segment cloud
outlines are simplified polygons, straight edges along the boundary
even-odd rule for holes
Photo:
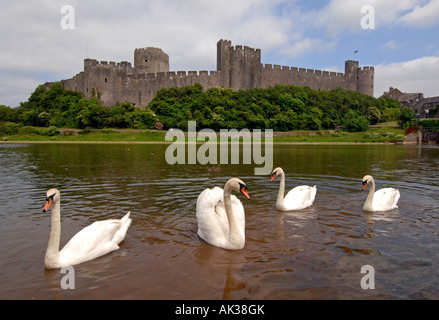
[[[63,30],[59,24],[64,14],[60,10],[67,2],[59,0],[23,1],[2,1],[2,9],[0,13],[0,40],[4,47],[0,52],[0,70],[4,70],[0,77],[5,77],[5,72],[17,72],[23,75],[30,73],[33,80],[41,73],[40,83],[72,77],[83,69],[83,59],[87,57],[112,61],[132,61],[134,48],[151,46],[161,48],[171,57],[170,66],[172,70],[216,70],[216,42],[220,39],[231,39],[236,44],[243,44],[268,50],[279,47],[288,42],[290,27],[290,23],[287,18],[277,17],[276,7],[284,0],[267,1],[263,0],[228,0],[216,1],[194,0],[153,0],[145,1],[135,0],[128,3],[119,1],[86,1],[72,0],[68,3],[75,9],[75,30]],[[26,100],[35,88],[32,82],[22,81],[33,85],[24,91],[24,86],[19,86],[23,91],[19,101]],[[11,99],[2,95],[0,103],[9,103],[15,106]],[[6,85],[8,79],[1,79]]]
[[[315,19],[315,26],[324,29],[329,36],[336,36],[345,31],[353,33],[358,33],[363,31],[361,24],[361,19],[370,13],[368,10],[362,13],[362,7],[367,6],[372,6],[374,13],[375,29],[379,30],[379,28],[393,26],[401,19],[401,15],[405,14],[409,11],[414,14],[422,19],[422,13],[416,5],[424,0],[359,0],[355,1],[335,0],[331,0],[324,8],[314,13]],[[430,4],[429,8],[433,6],[436,18],[438,13],[435,5]],[[437,2],[436,0],[430,2]],[[406,19],[410,19],[408,16]],[[415,9],[411,11],[414,7]]]
[[[402,23],[409,26],[424,27],[430,27],[438,23],[439,9],[439,1],[435,0],[431,0],[431,1],[422,7],[417,5],[412,11],[404,15],[398,19],[398,23]]]
[[[12,107],[17,107],[20,102],[25,102],[38,85],[42,83],[41,78],[34,74],[28,73],[15,72],[11,72],[4,70],[0,70],[3,75],[0,79],[0,96],[1,98],[0,105],[6,105]],[[27,93],[26,95],[23,95],[23,91]]]
[[[219,39],[231,39],[234,45],[246,45],[263,50],[262,62],[297,66],[298,60],[306,66],[316,66],[310,57],[317,57],[321,66],[334,64],[343,60],[347,47],[361,29],[361,6],[372,5],[375,10],[376,29],[387,27],[396,31],[397,22],[409,26],[420,25],[421,17],[429,17],[427,10],[437,13],[434,1],[420,0],[359,0],[355,1],[331,0],[327,5],[319,6],[312,2],[284,0],[227,0],[217,1],[195,0],[134,0],[129,2],[94,0],[86,1],[72,0],[10,1],[0,0],[2,5],[0,13],[0,40],[4,47],[0,52],[0,83],[6,87],[0,97],[0,102],[16,106],[19,101],[25,101],[34,90],[36,81],[41,83],[69,78],[82,71],[84,57],[113,61],[133,61],[133,52],[135,48],[151,46],[162,48],[170,57],[170,70],[216,70],[216,44]],[[60,25],[63,14],[59,11],[67,2],[75,8],[75,30],[63,30]],[[381,53],[385,55],[385,50],[398,50],[404,43],[396,32],[389,37],[381,36]],[[371,52],[380,45],[377,40],[358,37],[364,43],[368,43]],[[437,49],[437,45],[431,45],[430,51],[418,55],[432,55]],[[23,77],[23,82],[14,81],[8,82],[9,75],[14,75],[14,80]],[[21,89],[19,100],[8,93],[16,92],[15,97]],[[354,49],[365,50],[359,47],[357,42]]]
[[[388,91],[390,86],[395,87],[404,92],[412,93],[413,92],[423,92],[425,97],[432,96],[439,96],[439,89],[437,85],[437,74],[439,74],[439,56],[429,56],[399,63],[381,64],[375,66],[375,96],[378,97],[382,95],[384,91]]]
[[[395,40],[391,40],[387,42],[380,47],[381,50],[385,50],[392,51],[399,50],[403,48],[409,44],[405,43],[402,43]]]

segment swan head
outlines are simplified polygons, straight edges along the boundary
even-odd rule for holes
[[[364,191],[368,183],[373,180],[373,177],[369,175],[367,175],[363,177],[362,182],[362,191]]]
[[[226,187],[225,188],[229,187],[230,188],[233,190],[241,192],[247,199],[250,199],[250,197],[247,191],[247,187],[246,185],[241,179],[237,178],[232,178],[226,183]]]
[[[44,205],[42,210],[44,213],[48,211],[51,206],[55,201],[59,201],[60,197],[60,192],[56,189],[49,189],[46,193],[46,200],[45,205]]]
[[[277,177],[275,176],[280,176],[284,174],[284,172],[282,168],[278,167],[274,169],[271,174],[271,182]]]

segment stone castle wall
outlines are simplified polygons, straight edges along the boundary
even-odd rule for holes
[[[154,97],[158,90],[163,88],[180,87],[199,83],[206,89],[214,87],[222,87],[236,89],[266,88],[280,84],[289,85],[307,86],[313,89],[331,90],[340,87],[373,96],[374,72],[374,67],[358,68],[358,61],[345,61],[345,73],[333,72],[268,64],[262,65],[261,60],[261,50],[250,48],[246,46],[232,46],[230,40],[220,40],[217,44],[217,71],[169,71],[169,56],[159,48],[150,48],[136,49],[134,55],[134,68],[130,62],[123,61],[118,63],[88,59],[84,59],[84,70],[72,78],[61,81],[63,88],[84,93],[86,98],[97,97],[103,105],[110,106],[118,103],[129,102],[137,106],[146,106]]]

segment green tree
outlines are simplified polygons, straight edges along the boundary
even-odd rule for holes
[[[401,107],[401,111],[399,116],[398,117],[397,121],[401,128],[406,128],[410,126],[417,126],[416,115],[413,109],[405,106]]]
[[[360,113],[353,110],[348,110],[348,111],[344,119],[344,121],[343,126],[344,130],[351,132],[357,132],[366,131],[369,127],[369,123],[366,117],[360,114]]]
[[[366,116],[369,122],[369,123],[373,125],[378,123],[381,119],[381,113],[380,111],[377,107],[373,106],[372,106],[367,109]]]

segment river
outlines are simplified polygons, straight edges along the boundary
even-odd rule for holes
[[[212,165],[190,164],[168,164],[165,159],[166,144],[87,144],[39,143],[35,144],[0,144],[0,244],[0,299],[309,299],[439,299],[438,251],[439,247],[439,148],[435,146],[378,145],[274,145],[273,166],[283,168],[286,175],[286,190],[304,184],[317,186],[316,200],[311,207],[300,211],[283,212],[275,208],[280,179],[270,182],[270,175],[254,175],[255,164],[222,164],[219,172],[208,172]],[[61,247],[79,230],[97,220],[122,217],[127,211],[131,212],[132,224],[118,250],[97,259],[74,266],[74,290],[60,286],[64,275],[58,270],[46,270],[43,262],[50,229],[50,214],[42,212],[46,190],[57,187],[61,193],[61,210],[62,224]],[[244,206],[246,215],[246,242],[243,250],[229,251],[211,246],[197,236],[196,198],[205,188],[224,185],[230,177],[239,177],[247,184],[250,201],[236,193]],[[378,188],[392,187],[400,190],[399,208],[388,212],[368,213],[361,209],[369,191],[361,192],[362,177],[367,174],[374,176]],[[363,288],[364,276],[373,287]],[[361,273],[363,266],[369,266],[369,271]]]

